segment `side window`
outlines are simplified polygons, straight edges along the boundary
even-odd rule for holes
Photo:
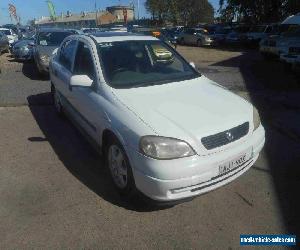
[[[60,56],[59,59],[60,63],[67,69],[70,71],[73,69],[71,69],[74,56],[76,49],[77,41],[75,40],[68,40],[70,41],[66,41],[61,48]]]
[[[76,75],[85,75],[89,76],[92,80],[94,80],[96,75],[95,73],[95,69],[93,60],[91,52],[88,46],[83,43],[84,42],[79,42],[77,52],[75,57],[74,70],[73,74]]]

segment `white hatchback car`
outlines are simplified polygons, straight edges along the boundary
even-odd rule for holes
[[[171,202],[193,197],[217,188],[232,181],[247,171],[256,161],[265,141],[265,133],[257,111],[250,103],[203,76],[181,57],[172,47],[153,37],[124,33],[111,33],[107,32],[91,35],[76,35],[66,38],[52,59],[50,65],[50,73],[55,106],[59,113],[64,112],[93,140],[105,156],[114,184],[121,194],[130,195],[137,190],[153,200],[163,202]]]

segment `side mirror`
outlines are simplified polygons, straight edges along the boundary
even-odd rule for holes
[[[190,62],[189,64],[195,69],[196,69],[196,66],[194,62]]]
[[[73,87],[91,87],[93,83],[93,80],[88,77],[90,76],[84,75],[75,75],[71,77],[70,81],[70,85],[71,89]]]

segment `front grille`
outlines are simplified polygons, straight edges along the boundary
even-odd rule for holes
[[[211,150],[228,144],[233,142],[239,139],[248,134],[249,130],[249,122],[247,122],[243,124],[229,130],[213,135],[202,138],[201,141],[204,146],[207,150]]]
[[[296,55],[300,54],[300,47],[290,47],[289,49],[289,53],[292,54],[298,54]]]

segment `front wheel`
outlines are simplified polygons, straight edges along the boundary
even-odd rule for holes
[[[131,197],[134,193],[136,189],[133,176],[131,167],[127,156],[120,142],[113,136],[109,141],[105,151],[106,162],[112,179],[115,187],[122,196],[127,198]]]

